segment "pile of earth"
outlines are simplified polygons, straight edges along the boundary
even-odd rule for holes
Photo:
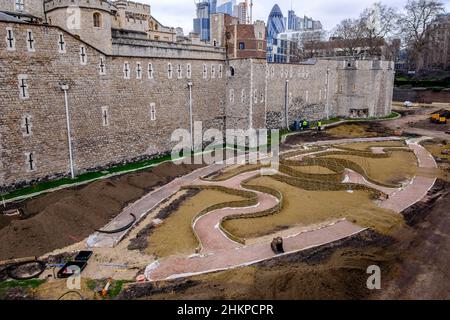
[[[393,130],[386,128],[383,124],[376,122],[359,122],[357,123],[344,123],[333,127],[324,131],[319,132],[314,130],[304,133],[288,136],[285,143],[288,145],[295,145],[299,144],[319,141],[334,140],[342,139],[352,137],[379,137],[390,136],[394,134]]]
[[[101,228],[119,213],[130,203],[134,202],[153,189],[169,182],[177,177],[182,176],[202,166],[203,165],[177,165],[167,162],[150,169],[100,180],[79,187],[66,189],[47,194],[16,204],[28,218],[8,221],[2,217],[0,221],[0,260],[30,256],[39,256],[57,249],[79,242],[94,232],[95,229]]]

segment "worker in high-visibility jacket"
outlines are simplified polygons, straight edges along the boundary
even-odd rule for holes
[[[320,121],[318,121],[317,126],[318,131],[322,131],[322,122]]]
[[[307,120],[304,120],[303,123],[303,130],[309,129],[308,128],[308,124]]]

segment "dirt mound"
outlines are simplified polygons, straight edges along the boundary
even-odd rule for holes
[[[80,241],[93,233],[94,229],[101,228],[120,212],[128,204],[135,201],[154,188],[164,184],[178,177],[186,174],[200,167],[200,165],[175,165],[171,163],[164,163],[152,169],[96,181],[87,185],[75,188],[67,189],[38,197],[19,204],[25,214],[31,216],[29,219],[12,221],[5,227],[0,230],[0,259],[16,258],[26,256],[38,256]]]

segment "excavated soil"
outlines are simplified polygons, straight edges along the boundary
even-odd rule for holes
[[[167,183],[175,178],[187,174],[203,165],[176,165],[172,163],[164,163],[154,168],[101,180],[79,187],[67,189],[37,197],[14,205],[23,210],[25,216],[30,218],[6,222],[1,218],[0,223],[3,227],[0,231],[0,260],[30,256],[39,256],[57,249],[79,242],[94,232],[94,229],[101,228],[119,213],[130,203],[135,201],[153,189]]]
[[[372,122],[357,122],[359,123],[341,124],[321,132],[314,131],[288,136],[285,143],[287,145],[295,145],[305,143],[328,140],[335,140],[347,138],[375,137],[392,136],[394,131],[385,127],[382,123]],[[282,150],[287,148],[282,146]]]

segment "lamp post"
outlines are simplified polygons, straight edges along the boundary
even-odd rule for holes
[[[285,124],[287,129],[289,130],[289,116],[288,112],[289,96],[289,80],[286,80],[285,85]]]
[[[326,118],[328,121],[330,116],[329,103],[329,81],[330,69],[328,66],[327,71],[326,88]]]
[[[67,134],[68,140],[69,156],[70,164],[71,178],[74,179],[75,177],[73,160],[72,141],[71,137],[70,120],[69,110],[68,101],[68,95],[67,91],[69,90],[69,85],[65,83],[60,83],[60,87],[62,91],[63,90],[64,94],[65,108],[66,118]]]
[[[189,94],[189,115],[190,127],[191,145],[191,150],[194,151],[194,146],[193,127],[193,111],[192,92],[192,88],[193,84],[192,81],[190,81],[188,82]]]

